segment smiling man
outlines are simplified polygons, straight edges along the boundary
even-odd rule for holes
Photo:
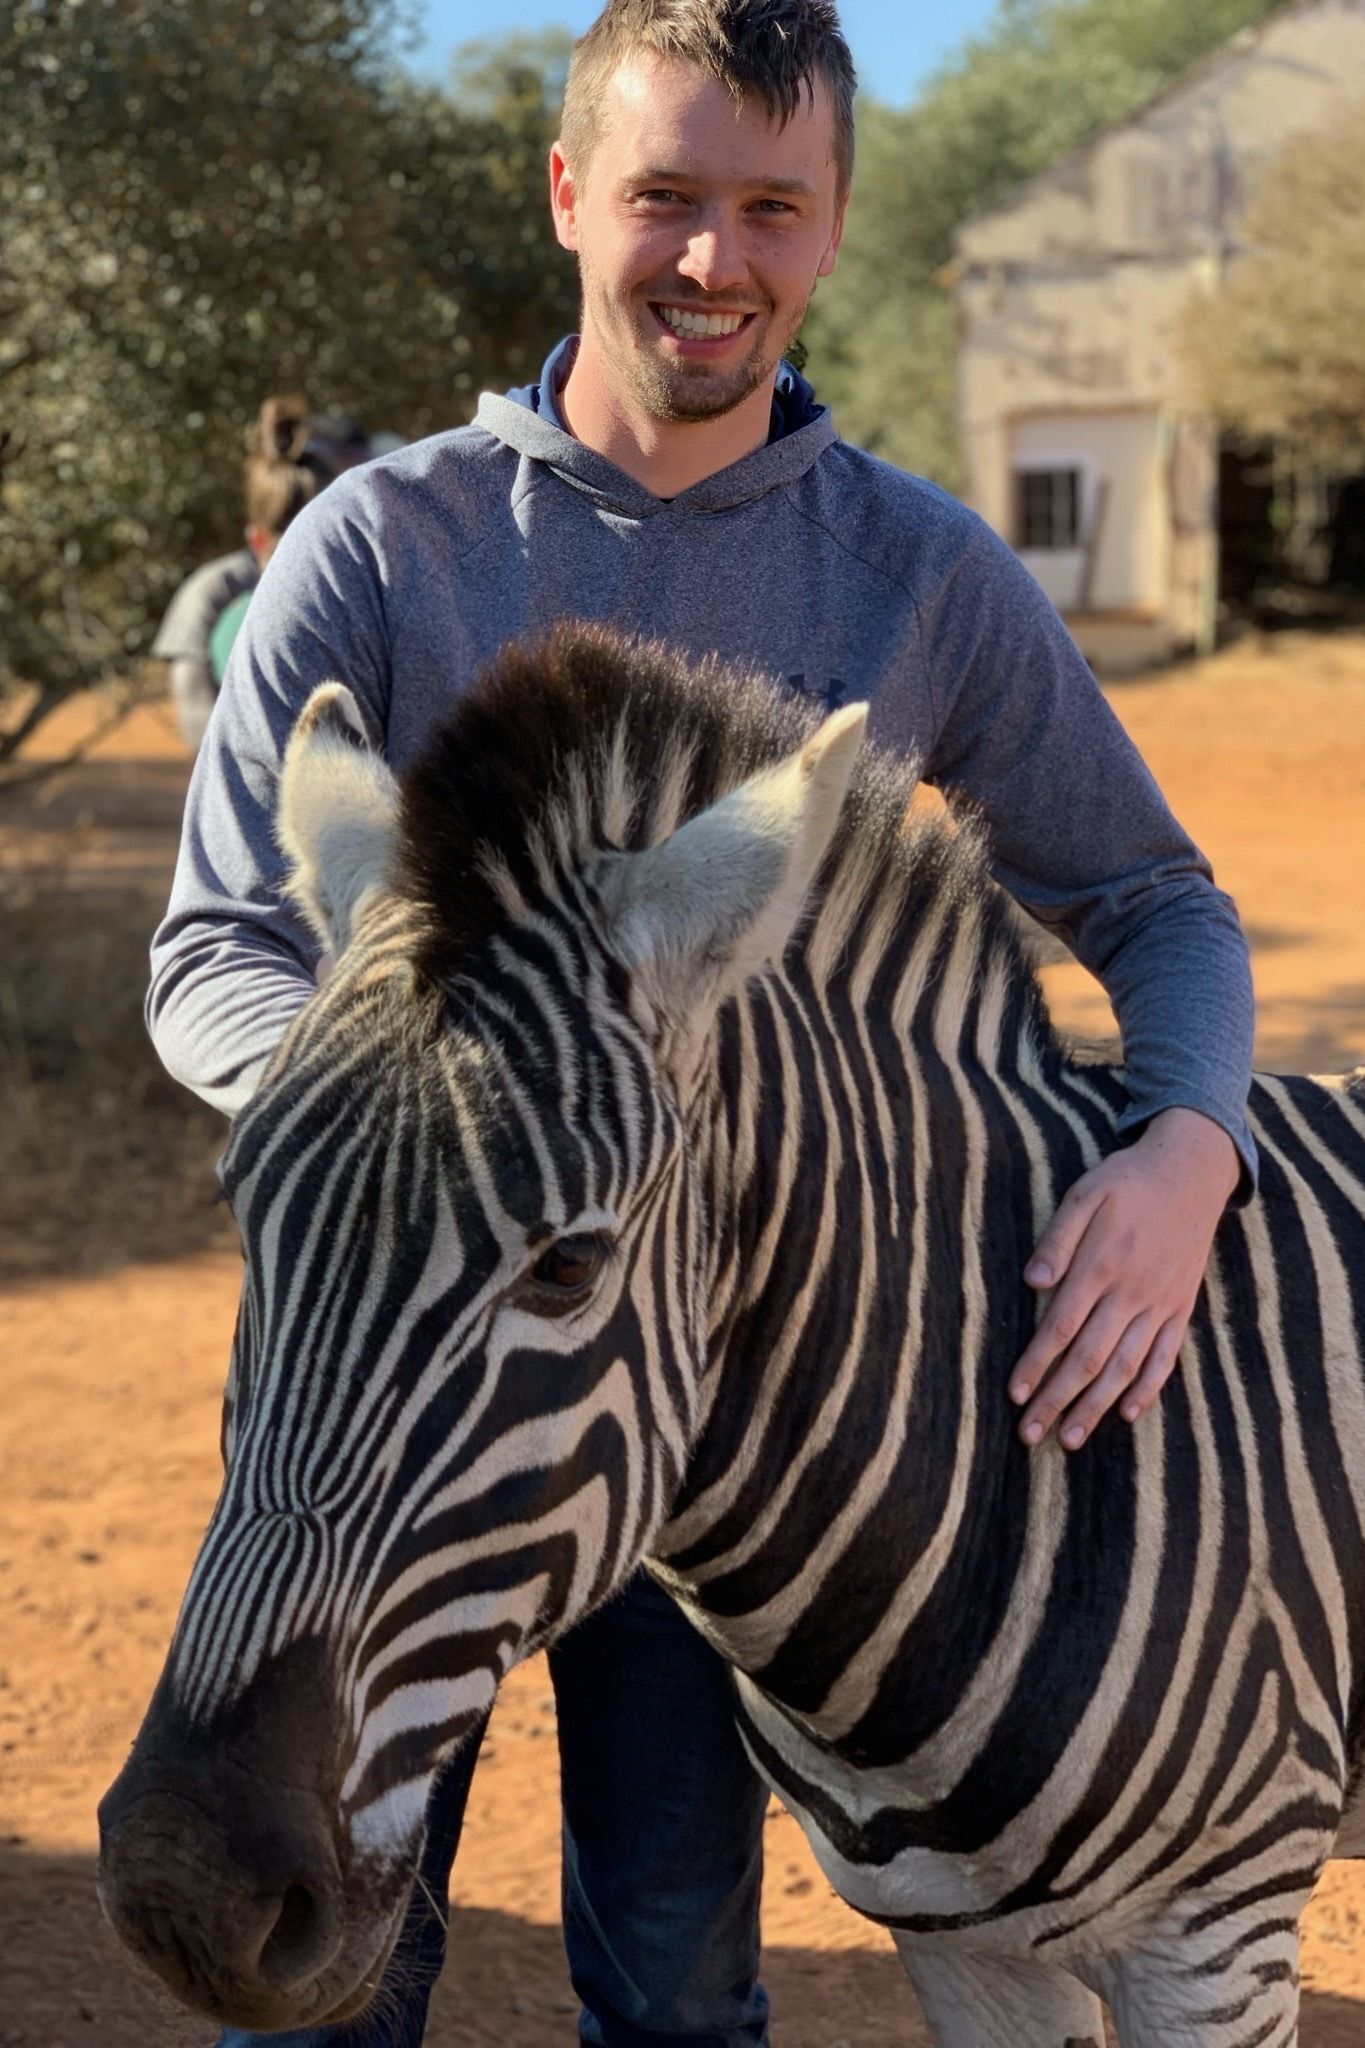
[[[786,82],[791,112],[780,124],[753,93],[745,100],[717,74],[686,59],[634,47],[624,8],[617,24],[610,9],[580,47],[566,103],[563,138],[550,153],[551,200],[558,237],[578,255],[583,297],[582,335],[561,396],[565,425],[657,495],[672,498],[769,439],[774,385],[785,351],[799,331],[817,279],[833,269],[842,230],[852,164],[851,108],[820,72]]]
[[[316,683],[344,676],[378,744],[399,771],[501,642],[566,615],[605,620],[752,667],[831,706],[867,698],[874,741],[918,754],[927,778],[963,794],[985,820],[998,879],[1102,977],[1123,1031],[1130,1098],[1124,1146],[1072,1189],[1023,1277],[1052,1298],[1010,1386],[1028,1445],[1056,1424],[1073,1451],[1112,1407],[1130,1422],[1152,1405],[1173,1366],[1220,1211],[1256,1167],[1245,1122],[1252,1016],[1246,949],[1232,908],[1169,813],[1055,614],[1007,547],[949,496],[844,444],[809,387],[783,360],[816,285],[835,266],[853,165],[853,68],[829,0],[613,0],[576,48],[550,178],[555,229],[582,269],[582,332],[556,347],[535,387],[481,401],[476,421],[343,477],[290,527],[252,605],[199,759],[171,906],[156,942],[149,1019],[166,1065],[212,1103],[239,1108],[315,982],[316,945],[288,897],[272,829],[280,761],[292,723]],[[641,1579],[552,1652],[563,1766],[565,1931],[585,2042],[617,2048],[730,2048],[767,2039],[756,1930],[765,1796],[737,1744],[722,1665],[657,1591]],[[356,2048],[419,2042],[444,1928],[425,1900],[444,1901],[472,1755],[437,1788],[418,1898],[373,2019],[345,2035]]]

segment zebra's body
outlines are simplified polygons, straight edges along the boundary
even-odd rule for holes
[[[883,762],[860,768],[838,824],[848,713],[765,776],[810,727],[725,675],[701,678],[588,633],[504,665],[406,785],[397,857],[383,770],[339,738],[340,699],[309,707],[283,814],[304,897],[343,957],[235,1130],[226,1166],[249,1254],[224,1482],[149,1726],[200,1756],[277,1695],[293,1659],[315,1657],[346,1713],[320,1784],[339,1808],[347,1933],[317,1983],[365,1973],[394,1926],[433,1768],[489,1702],[503,1671],[616,1588],[642,1555],[737,1671],[739,1715],[755,1761],[800,1819],[841,1895],[894,1930],[941,2042],[1045,2048],[1100,2038],[1099,1993],[1114,2007],[1124,2048],[1252,2048],[1295,2039],[1297,1918],[1359,1776],[1365,1728],[1365,1089],[1355,1083],[1263,1080],[1253,1101],[1263,1192],[1223,1223],[1178,1378],[1136,1430],[1110,1423],[1080,1457],[1018,1444],[1004,1386],[1035,1317],[1021,1268],[1063,1190],[1113,1143],[1122,1076],[1066,1055],[973,843],[934,822],[903,827],[909,781]],[[541,1268],[600,1241],[611,1248],[572,1300]]]
[[[1005,1952],[1078,1968],[1120,1999],[1096,1958],[1178,1947],[1189,1964],[1218,1957],[1239,1898],[1279,1892],[1286,1908],[1238,1958],[1238,1975],[1293,1967],[1298,1909],[1337,1833],[1343,1788],[1359,1784],[1365,1649],[1365,1087],[1266,1076],[1254,1084],[1250,1114],[1263,1162],[1260,1198],[1224,1219],[1176,1382],[1143,1429],[1108,1428],[1087,1457],[1016,1456],[1003,1388],[1031,1321],[1017,1276],[1066,1187],[1113,1143],[1122,1074],[1050,1055],[1010,954],[993,933],[978,955],[969,910],[933,936],[920,924],[892,1005],[831,1001],[832,975],[792,961],[725,1018],[722,1041],[775,1036],[779,1007],[804,1052],[781,1064],[728,1047],[719,1092],[794,1074],[766,1110],[775,1154],[808,1158],[798,1123],[818,1066],[840,1060],[843,1104],[861,1100],[863,1116],[828,1119],[864,1207],[823,1213],[812,1188],[837,1177],[818,1157],[774,1214],[806,1231],[810,1255],[769,1231],[775,1261],[820,1274],[848,1329],[876,1320],[876,1299],[911,1305],[897,1346],[856,1358],[861,1430],[835,1428],[818,1458],[822,1407],[837,1379],[818,1328],[799,1318],[794,1349],[775,1330],[719,1345],[708,1416],[679,1501],[654,1550],[664,1581],[739,1673],[740,1716],[756,1763],[800,1821],[839,1894],[896,1930],[904,1951]],[[1197,1976],[1194,2008],[1233,2015],[1208,2040],[1250,2043],[1266,2013],[1208,1995]],[[723,1145],[712,1163],[712,1213],[733,1215],[745,1164]],[[850,990],[886,965],[877,943],[838,962]],[[1365,1851],[1358,1791],[1337,1850]],[[760,1300],[770,1276],[747,1265],[734,1287]],[[750,1409],[785,1422],[749,1445]],[[935,1203],[932,1184],[946,1166],[957,1215]],[[836,1271],[853,1235],[855,1287],[840,1289]],[[1171,2012],[1145,2036],[1154,2042],[1184,2039]],[[744,1315],[721,1278],[715,1318]],[[804,1541],[781,1519],[801,1497]],[[991,1556],[992,1545],[1022,1537],[1017,1557]],[[910,1114],[884,1114],[889,1085]],[[839,1507],[827,1527],[810,1494]]]

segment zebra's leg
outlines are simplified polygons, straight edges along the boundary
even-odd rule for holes
[[[1169,1939],[1108,1961],[1101,1974],[1101,1988],[1112,2011],[1120,2048],[1295,2048],[1298,2038],[1299,1990],[1297,1912],[1286,1913],[1280,1900],[1269,1900],[1235,1918],[1220,1918],[1193,1937],[1187,1929],[1176,1928]]]
[[[937,2048],[1105,2048],[1100,2000],[1066,1970],[1025,1957],[982,1953],[973,1955],[949,1948],[933,1951],[907,1943],[900,1947],[901,1959],[923,2009]]]

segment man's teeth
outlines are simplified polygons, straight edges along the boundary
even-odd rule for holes
[[[735,333],[748,316],[744,314],[715,314],[707,315],[689,312],[675,306],[660,304],[657,309],[662,319],[675,331],[681,334],[699,337],[714,337]]]

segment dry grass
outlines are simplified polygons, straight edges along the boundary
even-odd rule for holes
[[[222,1146],[224,1121],[164,1074],[147,1039],[141,1016],[148,940],[146,904],[139,893],[100,902],[98,917],[74,917],[69,889],[41,888],[5,894],[0,962],[0,1280],[109,1267],[134,1257],[170,1256],[229,1238],[226,1215],[213,1207],[212,1161]]]
[[[108,1269],[131,1259],[168,1257],[233,1240],[227,1213],[213,1204],[212,1163],[223,1143],[224,1121],[164,1075],[141,1021],[149,940],[168,893],[189,764],[162,707],[141,707],[79,763],[0,793],[0,1282]],[[50,768],[98,732],[108,715],[102,702],[77,700],[51,720],[24,757]]]

